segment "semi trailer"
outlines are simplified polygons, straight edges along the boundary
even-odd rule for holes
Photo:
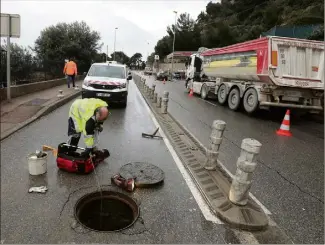
[[[323,111],[324,81],[324,42],[311,40],[269,36],[225,47],[212,49],[200,48],[198,52],[192,55],[186,69],[186,81],[185,85],[188,92],[192,89],[194,93],[201,95],[202,99],[205,99],[212,95],[217,98],[218,103],[222,105],[227,104],[231,110],[236,110],[242,105],[247,113],[252,113],[259,109],[267,109],[271,107],[300,108],[311,112],[317,113]]]

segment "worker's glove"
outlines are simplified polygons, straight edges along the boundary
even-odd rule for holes
[[[86,148],[86,150],[81,153],[81,157],[83,157],[87,158],[91,155],[93,155],[94,151],[93,152],[93,148]]]
[[[102,132],[103,130],[103,126],[101,124],[97,126],[97,128],[98,132]]]

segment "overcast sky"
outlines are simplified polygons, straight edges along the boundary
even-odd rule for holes
[[[201,11],[205,11],[205,7],[210,0],[167,0],[163,1],[155,0],[135,0],[131,1],[123,0],[94,0],[90,1],[80,0],[40,0],[36,1],[28,0],[1,0],[1,13],[18,14],[21,16],[21,38],[12,38],[11,41],[25,46],[29,45],[33,46],[35,41],[39,35],[41,30],[48,26],[61,22],[85,21],[92,29],[98,31],[101,35],[101,41],[104,43],[102,52],[106,52],[106,47],[108,44],[108,51],[112,54],[114,47],[114,28],[118,27],[116,38],[116,51],[121,50],[130,56],[139,51],[145,57],[153,51],[156,43],[166,32],[167,25],[173,24],[175,15],[173,12],[175,9],[178,13],[187,12],[195,19]]]

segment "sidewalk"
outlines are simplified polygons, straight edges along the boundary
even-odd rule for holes
[[[54,110],[60,106],[66,103],[70,100],[80,95],[82,83],[82,81],[77,81],[76,84],[79,88],[79,90],[76,90],[73,88],[68,89],[66,84],[54,87],[53,88],[37,92],[14,98],[10,102],[6,101],[1,103],[1,140],[3,139],[32,122],[38,118]],[[56,96],[59,94],[59,90],[62,90],[64,97],[61,98]]]

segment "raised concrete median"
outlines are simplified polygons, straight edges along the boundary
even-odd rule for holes
[[[238,168],[234,179],[222,168],[223,164],[218,160],[219,148],[222,141],[223,132],[226,126],[225,122],[217,120],[213,122],[213,130],[210,137],[211,145],[207,149],[199,142],[178,122],[168,112],[169,92],[165,91],[162,96],[155,95],[155,86],[150,87],[146,83],[145,79],[139,75],[134,74],[133,79],[147,102],[152,111],[183,163],[192,177],[201,193],[204,197],[212,210],[219,218],[234,228],[238,228],[253,231],[264,230],[268,225],[268,218],[262,209],[249,195],[249,191],[251,184],[251,176],[256,166],[255,159],[262,144],[253,139],[243,139],[242,151],[237,163]]]

